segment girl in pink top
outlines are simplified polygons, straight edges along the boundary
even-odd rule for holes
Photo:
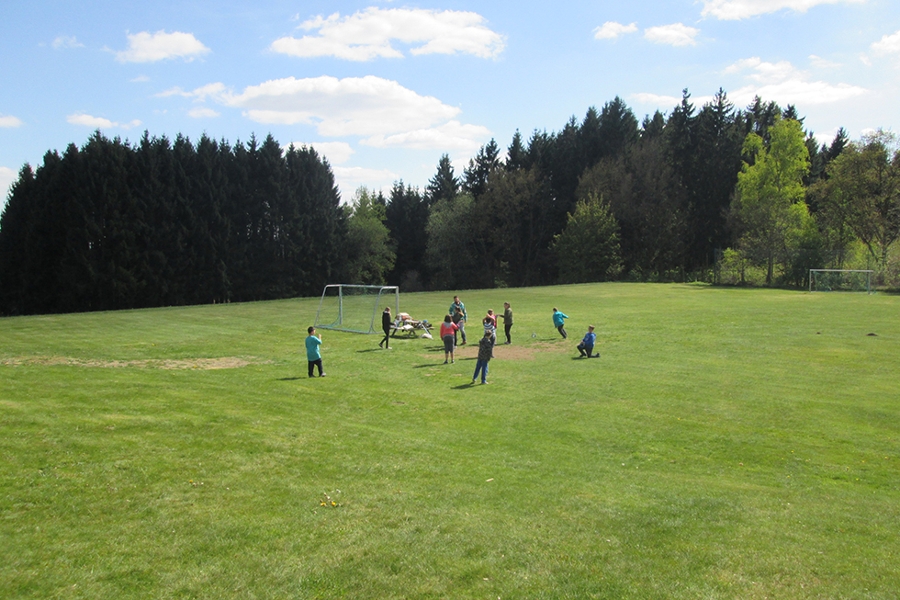
[[[443,322],[440,327],[440,336],[444,343],[445,355],[444,365],[448,363],[448,356],[451,363],[454,362],[454,343],[455,333],[459,328],[452,320],[451,316],[448,313],[445,317]]]

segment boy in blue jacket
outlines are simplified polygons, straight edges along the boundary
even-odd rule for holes
[[[581,357],[591,358],[596,339],[596,335],[594,332],[594,326],[590,325],[582,341],[578,344],[577,348],[579,351]]]

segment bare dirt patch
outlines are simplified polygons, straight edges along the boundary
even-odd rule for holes
[[[266,362],[254,358],[236,357],[178,359],[109,360],[91,359],[81,359],[69,357],[51,356],[53,357],[20,357],[0,359],[0,365],[13,367],[30,365],[49,366],[67,366],[89,368],[152,368],[168,370],[211,370],[240,368],[254,364],[262,364]]]
[[[494,359],[505,360],[534,360],[537,354],[549,352],[554,353],[565,352],[570,349],[568,345],[558,343],[538,342],[523,346],[516,345],[515,343],[508,345],[499,342],[494,348]],[[468,344],[456,347],[455,354],[456,359],[477,358],[478,350],[478,344]],[[432,353],[424,358],[434,359],[436,353]],[[441,350],[440,355],[444,355]]]

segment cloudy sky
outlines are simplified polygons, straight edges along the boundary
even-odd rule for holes
[[[640,118],[657,110],[669,112],[687,87],[698,106],[722,87],[737,106],[744,107],[756,96],[796,106],[820,141],[828,142],[841,125],[855,138],[871,128],[900,128],[900,3],[895,0],[559,0],[555,2],[384,1],[380,2],[258,0],[254,2],[181,0],[72,2],[35,0],[6,3],[0,10],[0,197],[26,162],[37,167],[46,151],[84,143],[94,130],[135,141],[147,130],[153,136],[184,134],[195,141],[202,133],[231,142],[272,134],[281,144],[310,144],[328,158],[346,201],[360,185],[381,189],[398,180],[420,187],[426,185],[443,153],[451,156],[458,173],[483,144],[494,138],[505,150],[517,128],[527,139],[534,130],[558,131],[572,115],[581,120],[589,106],[600,107],[618,94]]]

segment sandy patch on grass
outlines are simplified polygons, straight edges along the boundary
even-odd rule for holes
[[[523,346],[516,345],[515,343],[508,345],[498,342],[494,348],[494,359],[507,360],[534,360],[537,354],[544,352],[565,352],[571,349],[565,344],[546,342],[538,342]],[[467,344],[457,347],[454,353],[456,359],[471,358],[477,358],[478,350],[478,344]],[[430,359],[434,359],[435,353],[425,356]],[[443,348],[441,347],[439,354],[443,357]]]
[[[253,358],[237,357],[180,359],[111,360],[83,359],[56,356],[54,357],[23,357],[0,359],[0,365],[7,366],[24,366],[28,365],[51,366],[67,366],[91,368],[152,368],[168,370],[186,370],[190,369],[205,370],[231,369],[244,367],[253,364],[261,364],[265,362]]]

